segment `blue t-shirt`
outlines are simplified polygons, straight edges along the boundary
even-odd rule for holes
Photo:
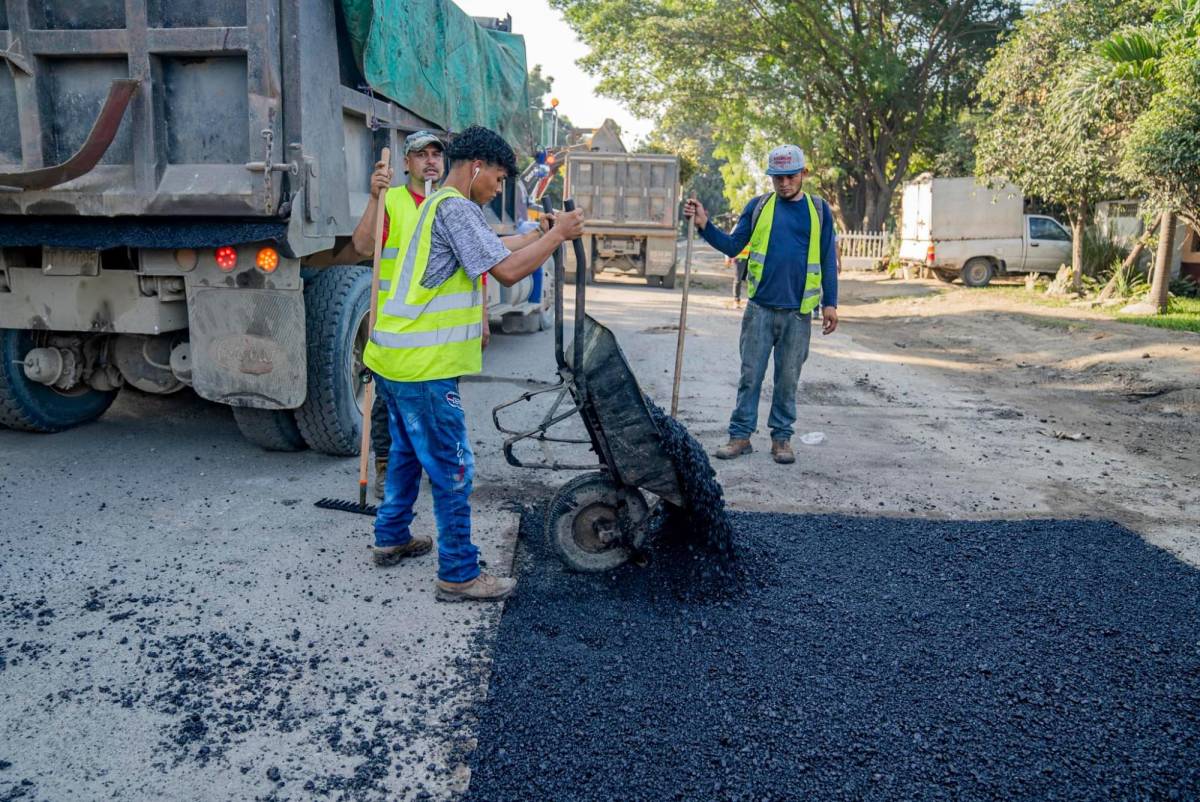
[[[811,221],[805,195],[801,194],[793,201],[785,201],[777,197],[772,228],[761,280],[752,302],[771,308],[799,309],[804,292]],[[837,245],[831,210],[824,200],[816,198],[815,203],[821,225],[820,258],[822,269],[822,306],[837,307]],[[700,233],[707,243],[728,256],[736,256],[750,242],[753,212],[760,196],[751,200],[744,210],[734,230],[728,235],[709,222]]]

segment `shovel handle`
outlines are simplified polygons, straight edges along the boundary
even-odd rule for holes
[[[682,371],[687,322],[688,303],[690,284],[690,274],[694,239],[695,227],[689,220],[685,252],[684,275],[679,326],[672,393],[671,410],[671,417],[677,417]]]

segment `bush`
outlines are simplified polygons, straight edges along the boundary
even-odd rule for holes
[[[1177,297],[1186,298],[1200,298],[1200,283],[1190,276],[1182,276],[1171,281],[1169,288],[1170,294]]]
[[[1103,281],[1107,281],[1120,266],[1129,253],[1129,247],[1107,236],[1095,226],[1087,226],[1084,231],[1083,246],[1083,271],[1085,276],[1094,276]]]

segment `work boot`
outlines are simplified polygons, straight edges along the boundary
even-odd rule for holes
[[[772,456],[775,462],[781,464],[791,464],[795,462],[795,455],[789,441],[785,440],[773,440],[771,450]]]
[[[515,591],[517,579],[497,577],[482,571],[477,577],[470,581],[457,583],[439,579],[435,581],[436,599],[443,602],[476,601],[503,601]]]
[[[413,536],[409,541],[401,545],[385,547],[371,546],[370,548],[374,564],[381,567],[391,566],[406,558],[419,556],[429,553],[432,547],[432,538],[425,536]]]
[[[378,500],[383,500],[385,496],[386,481],[388,462],[387,458],[375,458],[375,469],[376,473],[373,491],[374,497]]]
[[[753,449],[749,439],[743,439],[731,438],[728,443],[722,446],[716,451],[715,456],[719,459],[731,459],[736,458],[744,454],[752,453]]]

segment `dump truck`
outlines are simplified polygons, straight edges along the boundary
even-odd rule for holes
[[[573,197],[585,216],[584,245],[588,260],[587,282],[606,271],[644,277],[648,285],[673,288],[676,280],[676,246],[679,206],[679,158],[673,155],[572,151],[566,157],[564,197]],[[575,281],[574,273],[567,273],[567,281]]]
[[[447,0],[213,0],[191,3],[144,0],[7,0],[0,8],[0,209],[0,426],[35,432],[56,432],[100,417],[124,386],[162,395],[190,387],[203,398],[232,407],[237,426],[248,439],[270,450],[314,449],[333,455],[357,454],[361,424],[370,269],[361,265],[316,269],[346,242],[367,204],[371,168],[385,145],[398,155],[404,135],[417,129],[451,132],[479,122],[515,139],[527,122],[529,104],[523,39],[497,27],[480,25]],[[520,213],[514,183],[484,211],[497,231],[511,232]]]
[[[1015,185],[982,183],[971,177],[936,178],[926,173],[908,184],[903,189],[899,257],[902,263],[931,269],[938,278],[949,283],[960,277],[965,286],[984,287],[997,275],[1037,272],[1056,273],[1061,265],[1071,263],[1071,236],[1067,229],[1053,217],[1024,213],[1025,203],[1021,190]]]

